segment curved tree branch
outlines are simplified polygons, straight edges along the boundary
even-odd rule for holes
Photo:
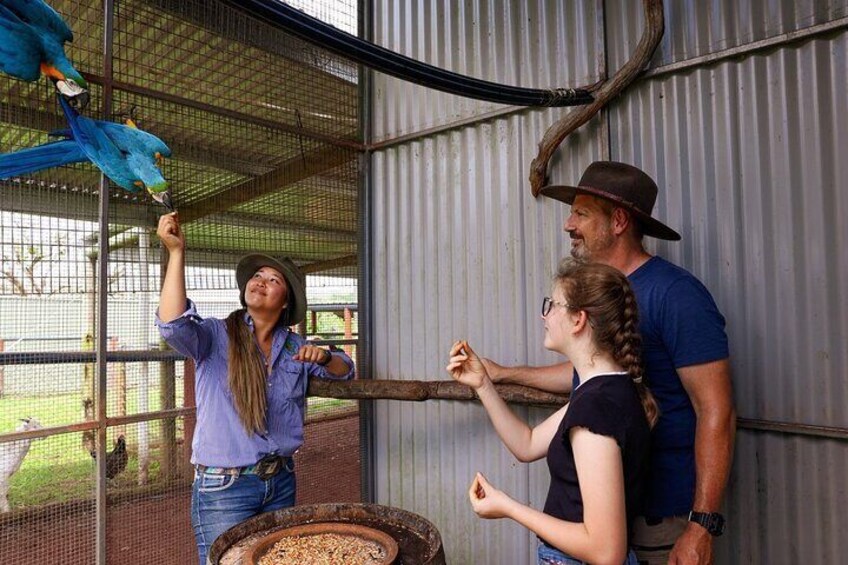
[[[642,37],[632,56],[618,71],[611,80],[605,82],[593,92],[594,98],[593,102],[569,113],[560,120],[548,128],[539,145],[539,152],[531,163],[529,179],[533,196],[538,196],[540,190],[547,182],[547,174],[549,162],[553,154],[568,135],[587,122],[598,112],[635,80],[650,60],[664,33],[663,0],[643,0],[645,19],[645,26]]]

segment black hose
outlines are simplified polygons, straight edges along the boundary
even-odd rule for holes
[[[431,88],[467,97],[505,104],[524,106],[573,106],[591,103],[594,97],[585,89],[579,88],[532,89],[503,85],[458,74],[426,64],[355,37],[277,0],[227,0],[231,4],[244,11],[268,21],[301,39],[356,62],[395,77]]]

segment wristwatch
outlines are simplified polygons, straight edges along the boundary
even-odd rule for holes
[[[725,518],[719,513],[711,513],[690,511],[688,520],[696,523],[703,527],[714,537],[720,536],[724,532],[725,524]]]
[[[333,356],[331,352],[328,350],[323,350],[326,354],[325,358],[322,360],[317,362],[318,365],[325,366],[329,364],[332,360]]]

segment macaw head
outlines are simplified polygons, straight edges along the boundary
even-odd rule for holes
[[[53,81],[58,91],[76,108],[81,111],[87,107],[89,100],[88,84],[84,77],[65,59],[54,63],[41,63],[41,71]]]
[[[134,184],[140,188],[144,187],[153,199],[172,211],[174,210],[169,190],[169,185],[163,176],[155,161],[145,156],[137,160],[134,156],[129,159],[134,165],[133,170],[139,175],[139,179]],[[158,161],[159,156],[157,153],[156,157]]]

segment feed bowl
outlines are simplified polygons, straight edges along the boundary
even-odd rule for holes
[[[322,522],[296,526],[275,531],[257,540],[249,550],[245,560],[248,565],[262,565],[263,558],[268,557],[267,561],[272,561],[276,545],[282,542],[288,548],[280,554],[285,556],[271,563],[277,565],[306,563],[312,560],[317,561],[320,556],[326,563],[329,556],[335,555],[338,562],[347,565],[391,565],[398,556],[398,545],[392,537],[384,532],[358,524]],[[377,551],[367,551],[373,548]]]

